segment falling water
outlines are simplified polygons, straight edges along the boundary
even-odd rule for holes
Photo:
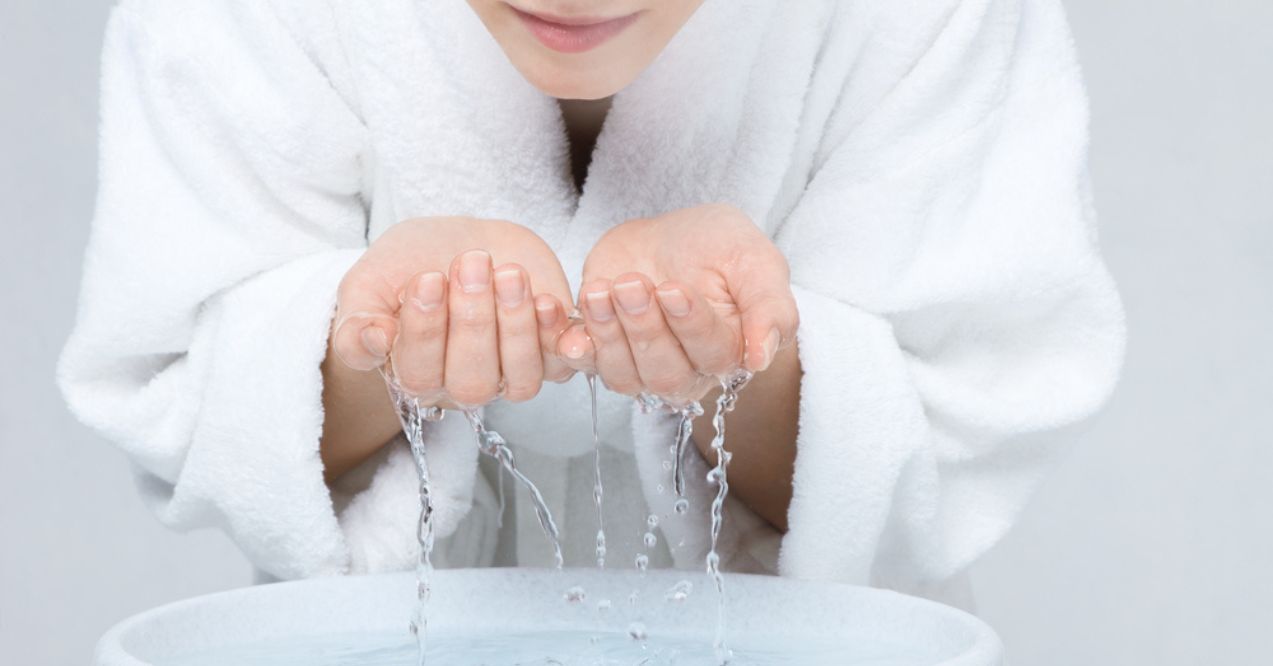
[[[430,580],[433,569],[431,556],[434,544],[433,501],[424,437],[425,422],[441,421],[445,411],[436,407],[422,407],[417,399],[404,392],[390,370],[382,367],[381,372],[404,434],[407,440],[420,477],[419,489],[421,510],[416,532],[420,551],[417,565],[417,587],[418,601],[410,628],[417,641],[417,663],[421,666],[425,665],[427,642],[427,606],[430,593]],[[496,431],[487,429],[481,416],[471,409],[464,412],[477,437],[479,450],[500,462],[501,514],[503,509],[502,473],[507,472],[528,491],[539,523],[553,549],[556,568],[562,569],[563,561],[558,528],[539,489],[517,469],[513,454],[503,437]]]
[[[607,549],[604,525],[603,498],[604,493],[602,477],[601,458],[601,443],[599,435],[598,400],[595,374],[587,374],[586,378],[589,389],[591,404],[591,420],[594,451],[594,459],[595,477],[593,495],[597,513],[598,527],[596,538],[596,561],[599,569],[604,569]]]
[[[695,401],[679,409],[679,418],[676,441],[674,447],[672,464],[673,468],[673,487],[678,498],[683,498],[685,494],[684,467],[684,457],[693,434],[693,421],[704,413],[700,403]]]
[[[726,615],[723,577],[720,570],[720,557],[717,551],[718,538],[723,524],[723,507],[729,491],[727,475],[727,467],[732,455],[724,449],[725,431],[725,415],[734,409],[739,393],[752,377],[752,373],[745,370],[740,370],[721,380],[722,393],[716,400],[716,408],[713,418],[714,436],[710,446],[716,454],[716,465],[706,478],[717,485],[717,493],[711,505],[711,544],[706,560],[707,571],[715,583],[718,597],[717,622],[714,650],[718,664],[726,664],[730,655],[725,643]]]
[[[417,563],[417,591],[418,601],[410,628],[417,641],[417,661],[420,666],[425,664],[427,633],[427,605],[430,593],[430,584],[432,569],[431,555],[434,542],[433,509],[430,479],[424,444],[424,423],[441,420],[443,411],[435,407],[421,407],[417,399],[409,396],[402,390],[390,372],[382,370],[383,376],[405,436],[407,440],[420,477],[419,488],[421,510],[417,530],[417,538],[420,552]]]
[[[506,441],[498,432],[487,428],[481,416],[473,409],[465,409],[464,413],[478,440],[479,449],[484,453],[496,459],[504,470],[526,489],[531,499],[533,508],[541,528],[547,537],[554,552],[555,568],[562,569],[563,559],[558,528],[541,493],[535,484],[517,469],[513,453]]]

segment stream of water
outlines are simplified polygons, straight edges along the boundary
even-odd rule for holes
[[[604,523],[603,499],[604,495],[601,458],[602,453],[599,429],[598,401],[596,375],[589,373],[586,377],[590,395],[591,424],[594,452],[594,470],[595,476],[593,497],[596,508],[598,527],[596,538],[596,561],[599,569],[604,569],[607,550]]]
[[[424,666],[427,649],[427,619],[432,567],[431,556],[434,543],[433,502],[424,437],[426,423],[439,421],[445,413],[437,407],[424,407],[400,388],[389,371],[381,371],[419,473],[420,515],[417,530],[420,554],[417,566],[417,590],[419,602],[410,626],[417,643],[418,665]],[[725,642],[726,614],[724,583],[717,546],[723,523],[723,509],[729,490],[727,470],[731,455],[725,448],[725,416],[734,409],[739,393],[751,379],[752,373],[741,370],[721,380],[721,393],[716,402],[713,418],[714,435],[710,446],[717,458],[706,480],[718,487],[711,506],[710,548],[706,558],[706,570],[713,580],[718,598],[716,628],[713,649],[716,662],[723,665],[729,662],[731,653]],[[512,450],[498,432],[488,428],[476,409],[465,409],[464,414],[477,439],[478,450],[500,462],[501,473],[506,472],[527,491],[540,526],[552,546],[556,568],[561,569],[563,564],[559,530],[539,489],[517,468]],[[684,514],[689,506],[685,495],[684,458],[692,440],[694,419],[704,413],[700,404],[695,402],[673,410],[679,415],[676,439],[670,448],[673,491],[679,496],[674,505],[675,513]],[[595,473],[594,497],[598,521],[596,555],[598,568],[605,568],[606,547],[596,377],[588,374]],[[650,514],[642,540],[647,551],[636,556],[634,566],[644,573],[649,561],[649,552],[657,543],[658,516]],[[645,412],[667,404],[656,398],[642,396],[640,403]],[[635,640],[646,641],[645,628],[634,625],[628,633]],[[568,601],[582,601],[583,591],[572,588],[565,593]],[[692,587],[687,582],[676,594],[687,595]],[[635,592],[628,602],[635,603]],[[503,505],[501,482],[501,510]]]
[[[732,456],[724,447],[725,439],[725,416],[734,409],[739,393],[754,375],[750,371],[740,370],[721,381],[722,391],[716,402],[716,408],[713,418],[714,436],[710,446],[716,455],[716,466],[708,475],[708,481],[716,484],[718,489],[711,506],[711,544],[706,560],[707,572],[713,579],[718,595],[716,632],[713,647],[718,664],[724,665],[729,661],[730,653],[725,641],[726,621],[726,607],[723,576],[720,570],[720,557],[717,549],[719,536],[723,525],[723,508],[729,492],[727,468]]]
[[[391,372],[382,369],[381,373],[408,443],[419,474],[420,515],[417,527],[417,538],[420,552],[417,564],[417,587],[418,603],[409,627],[416,640],[418,666],[425,666],[427,649],[427,621],[431,579],[433,568],[431,560],[435,534],[433,519],[434,508],[424,435],[426,423],[440,421],[446,412],[436,407],[421,406],[418,400],[403,391]],[[560,570],[564,561],[560,543],[559,530],[541,493],[534,483],[517,468],[513,452],[503,437],[496,431],[487,428],[483,419],[476,410],[468,409],[463,412],[476,436],[479,450],[497,460],[502,471],[512,476],[529,494],[536,517],[553,550],[555,567]],[[503,508],[502,484],[501,480],[501,512]]]

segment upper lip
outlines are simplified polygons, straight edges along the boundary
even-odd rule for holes
[[[606,17],[580,16],[567,17],[555,15],[542,12],[528,10],[509,4],[517,11],[529,15],[546,22],[566,26],[587,26],[601,24],[623,18],[626,16]]]

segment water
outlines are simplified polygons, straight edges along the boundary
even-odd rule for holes
[[[669,589],[665,595],[665,600],[669,602],[674,602],[678,603],[687,600],[692,593],[693,589],[693,584],[687,580],[680,580],[673,587]]]
[[[634,623],[622,631],[548,631],[529,633],[479,631],[439,635],[430,643],[428,657],[431,663],[459,666],[693,666],[714,664],[714,649],[705,639],[649,633],[641,623]],[[415,645],[394,634],[352,634],[344,635],[300,636],[260,643],[218,647],[157,662],[158,666],[409,666],[416,663]],[[933,663],[933,656],[914,648],[867,641],[855,641],[850,645],[818,644],[791,638],[768,637],[747,644],[739,643],[730,664],[734,666],[913,666]]]
[[[554,552],[555,568],[561,569],[564,561],[560,543],[559,530],[538,487],[516,467],[514,455],[506,441],[498,432],[487,428],[481,416],[474,409],[467,409],[464,413],[478,440],[478,445],[481,451],[497,460],[504,471],[514,478],[529,494],[536,517]]]
[[[382,372],[416,463],[420,478],[421,513],[417,530],[420,552],[417,568],[417,589],[419,602],[410,626],[417,643],[417,664],[424,666],[427,652],[427,609],[430,591],[431,555],[434,539],[432,500],[423,434],[425,422],[440,420],[444,413],[435,407],[422,408],[417,401],[404,393],[389,372]],[[725,448],[725,415],[733,410],[739,393],[751,378],[753,373],[741,370],[721,380],[722,393],[717,400],[713,418],[714,436],[710,447],[716,453],[716,464],[707,477],[708,482],[716,484],[717,492],[711,506],[710,549],[706,557],[706,568],[714,583],[718,596],[716,631],[712,647],[715,664],[737,663],[736,656],[725,644],[726,616],[724,585],[717,545],[723,522],[723,507],[728,495],[727,469],[731,455]],[[499,433],[488,428],[475,409],[465,409],[464,413],[477,438],[479,450],[500,462],[500,479],[505,471],[527,490],[538,521],[553,548],[555,565],[561,570],[563,562],[559,531],[542,495],[534,483],[517,469],[513,452]],[[676,439],[671,449],[673,488],[678,497],[673,509],[680,515],[687,511],[683,461],[693,435],[693,420],[704,413],[702,407],[695,402],[676,409],[679,417]],[[596,554],[598,568],[604,569],[606,549],[596,377],[590,374],[586,376],[590,394],[595,478],[593,495],[598,519]],[[643,541],[648,551],[658,544],[653,530],[658,526],[658,516],[649,515]],[[667,405],[659,399],[644,395],[639,398],[642,410],[647,412]],[[575,587],[565,592],[567,602],[580,603],[586,598],[582,588]],[[649,564],[648,553],[635,556],[634,566],[644,574]],[[692,587],[670,590],[668,599],[684,600]],[[638,595],[634,590],[628,604],[635,605]],[[500,487],[501,514],[504,504],[502,481]],[[639,636],[644,644],[646,637],[643,625]]]
[[[725,448],[725,416],[734,409],[739,394],[753,376],[751,372],[740,369],[720,379],[722,392],[717,400],[712,422],[714,431],[711,447],[716,457],[715,467],[707,474],[707,481],[717,486],[717,491],[711,506],[710,548],[705,561],[707,573],[712,577],[717,593],[717,621],[715,640],[713,646],[716,663],[722,666],[732,662],[732,654],[725,642],[726,620],[726,606],[724,592],[724,580],[720,567],[720,558],[717,548],[723,521],[723,508],[729,492],[727,468],[732,456]],[[658,397],[642,393],[637,399],[642,413],[651,413],[659,409],[671,409],[679,416],[675,443],[670,447],[672,480],[673,489],[678,497],[674,504],[674,513],[685,514],[688,510],[688,501],[685,496],[684,459],[693,436],[693,421],[704,413],[700,403],[693,402],[677,408]],[[649,531],[644,536],[644,543],[649,548],[657,544],[657,538],[652,532],[659,519],[651,514],[648,519]],[[649,559],[642,555],[637,558],[637,568],[643,572]],[[661,484],[656,488],[660,494],[665,490]],[[687,589],[679,598],[684,599],[689,595]],[[664,469],[670,467],[665,460]]]
[[[722,665],[730,661],[731,654],[725,642],[726,618],[726,608],[724,592],[724,581],[720,568],[720,558],[717,549],[719,535],[723,524],[723,507],[729,492],[727,468],[731,455],[724,447],[725,435],[725,416],[734,409],[739,393],[752,377],[752,373],[745,370],[740,370],[721,380],[722,391],[716,402],[716,408],[713,418],[714,436],[710,446],[716,455],[716,466],[708,475],[709,482],[714,482],[718,489],[711,506],[710,550],[706,558],[706,570],[713,580],[718,594],[716,635],[713,646],[717,663]]]
[[[419,554],[417,562],[417,605],[409,628],[416,640],[417,663],[422,666],[427,649],[427,608],[429,597],[432,568],[431,555],[434,543],[433,510],[430,479],[425,449],[423,432],[425,423],[440,420],[444,412],[434,407],[422,408],[417,400],[407,395],[399,386],[390,372],[381,371],[416,465],[419,476],[420,514],[417,527]]]
[[[693,421],[704,413],[700,403],[694,401],[680,409],[676,440],[674,446],[672,463],[673,467],[673,489],[677,496],[681,498],[685,497],[684,458],[693,434]]]
[[[382,368],[381,373],[408,443],[419,474],[420,515],[417,527],[419,554],[417,565],[417,592],[418,602],[409,628],[416,641],[417,666],[424,666],[427,652],[427,622],[431,575],[433,570],[431,556],[435,540],[431,486],[424,436],[425,423],[440,421],[445,412],[437,407],[422,407],[417,399],[403,391],[390,370]],[[517,469],[513,453],[502,436],[498,432],[488,429],[480,415],[471,409],[464,412],[477,437],[479,450],[500,462],[500,513],[504,508],[503,473],[507,472],[528,491],[539,523],[553,549],[556,569],[561,569],[564,561],[560,544],[559,531],[542,495],[534,483]],[[594,397],[594,433],[595,429],[595,401]]]
[[[598,403],[596,379],[595,374],[587,374],[586,378],[590,393],[592,437],[593,437],[595,475],[593,496],[597,514],[598,529],[596,539],[596,561],[599,569],[605,569],[605,558],[607,550],[604,523],[603,501],[604,491],[602,477],[601,455],[602,455],[599,431]]]

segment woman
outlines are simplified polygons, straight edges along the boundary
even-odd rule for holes
[[[488,421],[508,438],[563,525],[567,564],[591,563],[596,529],[588,397],[579,371],[596,372],[613,391],[600,396],[609,562],[629,563],[640,552],[647,514],[665,516],[652,564],[699,568],[706,545],[706,461],[691,455],[690,513],[674,515],[664,462],[675,419],[635,413],[631,394],[710,399],[711,378],[738,365],[758,372],[729,421],[732,493],[722,545],[726,568],[885,586],[966,604],[962,571],[1007,529],[1055,450],[1017,438],[1070,423],[1095,411],[1114,385],[1124,343],[1120,304],[1097,251],[1086,185],[1086,102],[1064,18],[1057,0],[954,0],[910,3],[689,0],[300,2],[126,0],[112,18],[104,57],[101,197],[88,254],[79,322],[62,360],[61,382],[75,413],[121,445],[137,465],[142,492],[168,525],[224,528],[262,572],[282,578],[409,568],[415,556],[415,473],[375,368],[390,362],[405,387],[430,405],[484,404]],[[511,498],[501,521],[497,472],[479,458],[464,419],[446,418],[427,433],[443,565],[547,564],[548,553],[525,503]],[[711,429],[700,421],[695,440],[705,450]]]

